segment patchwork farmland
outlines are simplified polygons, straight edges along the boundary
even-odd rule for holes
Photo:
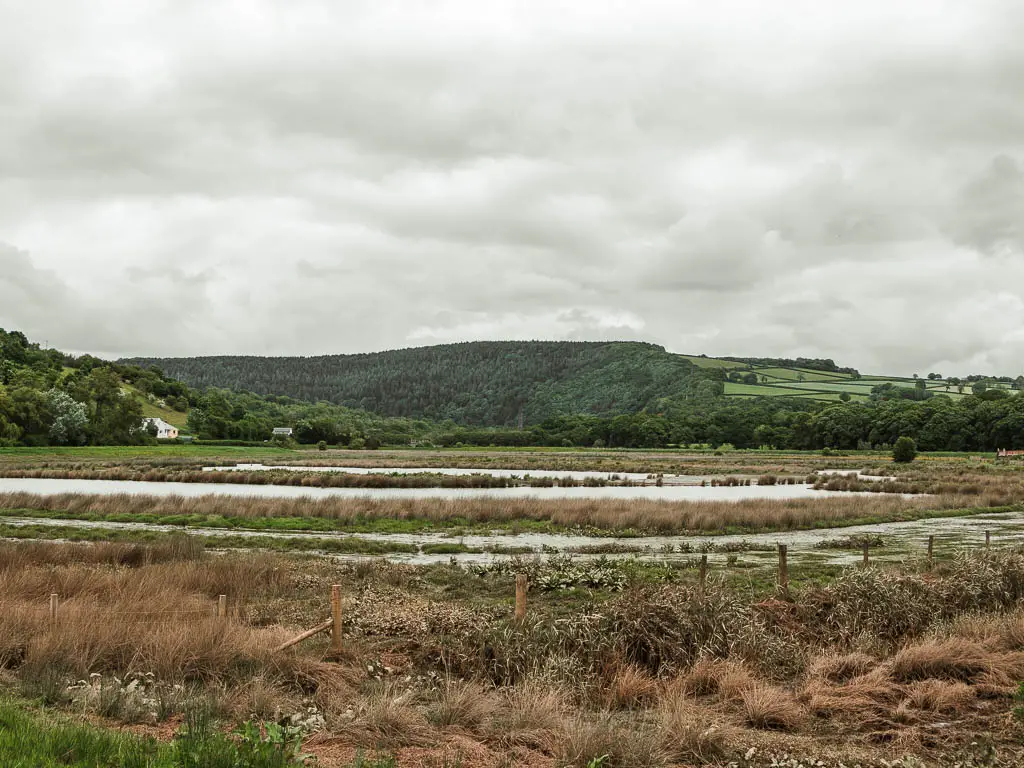
[[[805,368],[750,364],[734,360],[687,355],[680,356],[702,368],[723,370],[729,378],[743,379],[752,373],[758,378],[756,384],[738,380],[726,380],[724,393],[730,397],[743,398],[766,397],[793,397],[821,402],[839,402],[843,393],[847,393],[853,401],[867,401],[874,387],[888,383],[896,387],[914,387],[922,380],[928,392],[958,399],[971,393],[971,383],[951,381],[947,379],[922,379],[883,375],[862,375],[858,377],[850,373],[826,371]],[[1007,382],[988,382],[990,388],[1011,389]]]

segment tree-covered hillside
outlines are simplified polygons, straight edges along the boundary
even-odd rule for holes
[[[366,354],[311,357],[215,357],[123,360],[136,365],[153,365],[196,388],[217,387],[283,396],[314,402],[321,400],[385,415],[442,421],[449,419],[459,424],[505,426],[538,423],[554,415],[577,413],[606,414],[633,413],[653,405],[661,399],[685,394],[703,375],[692,363],[655,345],[629,342],[473,342]]]
[[[171,403],[182,412],[188,408],[188,388],[179,382],[165,379],[158,371],[115,364],[89,356],[74,357],[30,342],[21,332],[0,330],[0,445],[18,444],[31,445],[129,444],[146,441],[150,436],[142,427],[144,404],[160,403],[159,412],[169,411]]]

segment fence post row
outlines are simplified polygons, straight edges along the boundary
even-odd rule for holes
[[[526,574],[521,573],[516,575],[515,606],[515,619],[516,623],[523,623],[526,617],[527,599],[527,590],[528,584]]]
[[[778,568],[778,589],[783,595],[788,596],[789,592],[789,580],[787,554],[788,550],[787,545],[779,543],[778,546],[779,563]]]
[[[331,590],[331,610],[332,614],[331,633],[331,648],[333,653],[340,653],[342,649],[342,610],[341,589],[341,585],[332,585]]]
[[[285,644],[279,650],[286,648],[305,638],[330,627],[331,631],[331,647],[333,652],[340,652],[342,648],[342,612],[341,585],[331,585],[331,620]],[[526,574],[516,574],[515,605],[515,622],[522,623],[526,617],[528,580]],[[778,543],[778,572],[777,581],[778,591],[785,596],[789,594],[788,548],[786,544]],[[705,594],[708,576],[708,555],[703,554],[699,563],[699,589],[701,595]],[[49,618],[52,623],[56,623],[58,615],[59,601],[58,593],[51,593],[49,597]],[[927,569],[931,570],[934,563],[935,535],[929,535],[927,541]],[[220,594],[216,604],[216,617],[227,618],[227,595]],[[863,557],[862,566],[867,567],[870,561],[870,544],[866,540],[862,546]],[[985,530],[985,548],[991,548],[991,531]]]

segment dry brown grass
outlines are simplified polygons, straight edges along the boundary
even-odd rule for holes
[[[873,657],[861,652],[840,654],[826,654],[815,659],[808,667],[808,677],[821,679],[830,683],[841,683],[864,675],[876,666],[877,662]]]
[[[608,713],[601,713],[596,718],[578,717],[568,722],[561,742],[556,752],[556,758],[558,766],[585,768],[596,759],[605,758],[602,764],[624,768],[659,768],[665,763],[660,734],[656,728],[640,723],[623,721]]]
[[[736,729],[727,723],[723,716],[710,707],[702,706],[685,691],[685,679],[678,678],[664,688],[657,710],[662,749],[669,760],[687,764],[696,762],[703,764],[725,757],[730,744],[736,737]]]
[[[244,680],[261,671],[274,678],[293,674],[296,658],[272,653],[284,636],[281,628],[256,629],[234,619],[215,619],[216,595],[231,594],[233,608],[248,599],[278,594],[288,588],[287,570],[281,558],[228,557],[153,563],[160,548],[52,544],[0,547],[0,665],[19,666],[26,677],[49,669],[80,677],[96,672],[121,675],[150,672],[165,680]],[[50,593],[59,595],[58,619],[51,623],[47,605]],[[134,553],[125,568],[124,553]]]
[[[457,727],[473,733],[482,733],[489,721],[498,709],[498,703],[494,695],[483,690],[479,684],[455,680],[447,680],[442,685],[435,700],[431,705],[427,713],[428,720],[437,727]]]
[[[501,707],[490,723],[490,739],[505,747],[525,747],[551,753],[557,746],[564,731],[569,707],[558,691],[537,681],[527,680],[514,687],[503,690]]]
[[[745,722],[756,729],[791,731],[799,727],[805,718],[805,713],[792,694],[780,688],[761,685],[743,690],[741,694],[741,710]]]
[[[972,687],[964,683],[939,680],[921,680],[905,687],[905,703],[914,709],[943,714],[956,714],[961,713],[975,700],[975,692]]]
[[[892,676],[896,681],[905,682],[933,679],[967,682],[980,682],[984,676],[986,683],[993,684],[1003,680],[1007,686],[1024,677],[1024,653],[996,651],[979,643],[961,638],[951,638],[942,640],[929,640],[903,648],[894,656]]]
[[[491,498],[432,499],[243,499],[214,495],[198,497],[99,496],[74,494],[43,496],[19,493],[0,495],[0,508],[19,508],[99,514],[210,515],[264,517],[322,517],[350,523],[358,519],[420,519],[439,523],[456,518],[487,524],[513,525],[517,520],[548,521],[568,527],[583,526],[609,530],[636,529],[659,533],[694,531],[719,531],[729,527],[796,529],[816,523],[837,523],[857,519],[883,519],[922,509],[942,509],[975,506],[981,503],[977,497],[950,496],[907,499],[891,495],[864,497],[821,497],[813,499],[667,502],[637,499],[569,499]]]
[[[626,665],[616,670],[603,694],[605,706],[614,709],[632,709],[649,705],[657,697],[658,691],[657,681],[644,671],[633,665]]]
[[[756,679],[750,670],[741,662],[709,658],[703,658],[696,663],[682,679],[681,684],[684,691],[695,696],[708,696],[717,694],[726,699],[738,699],[744,690],[753,687],[756,683]]]
[[[231,712],[242,713],[243,717],[264,720],[279,720],[283,715],[298,711],[300,700],[294,689],[283,684],[281,680],[271,678],[263,674],[258,674],[229,690],[230,702],[227,707]]]
[[[352,718],[341,718],[331,726],[331,731],[353,745],[361,748],[391,750],[403,747],[427,745],[433,740],[433,731],[423,714],[414,706],[416,702],[412,693],[386,685],[358,699],[354,704]]]

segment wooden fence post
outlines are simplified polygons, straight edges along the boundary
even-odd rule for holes
[[[526,617],[527,597],[527,588],[528,584],[526,574],[521,573],[516,575],[515,610],[515,619],[516,623],[523,623]]]
[[[331,590],[331,607],[332,615],[331,638],[331,651],[339,654],[342,650],[342,612],[341,589],[341,585],[332,585]]]
[[[217,616],[221,618],[227,618],[227,596],[223,594],[218,596],[217,611]]]
[[[49,599],[49,616],[51,623],[56,623],[58,611],[58,593],[51,593]]]
[[[988,529],[985,532],[985,546],[986,548],[990,548],[990,539],[991,533]]]
[[[778,573],[778,589],[783,595],[788,596],[789,592],[789,580],[787,556],[787,545],[783,544],[778,544],[778,554],[779,558]]]
[[[870,555],[869,556],[870,544],[866,539],[863,543],[863,559],[862,564],[866,569],[869,565],[869,561]]]
[[[928,571],[932,569],[933,565],[934,535],[929,535],[928,539],[927,550],[927,565]]]
[[[708,572],[708,558],[707,554],[702,554],[699,569],[699,589],[702,596],[706,593],[706,587]]]

